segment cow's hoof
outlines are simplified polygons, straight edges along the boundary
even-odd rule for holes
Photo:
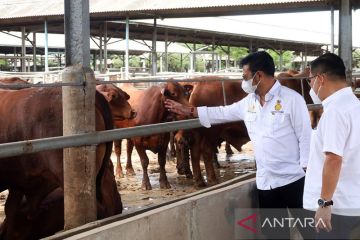
[[[152,190],[152,186],[151,186],[150,182],[147,182],[143,181],[142,184],[142,189],[145,190]]]
[[[186,173],[186,178],[188,179],[192,179],[193,177],[192,172],[188,172],[190,173]]]
[[[197,188],[201,188],[206,187],[206,185],[204,181],[195,181],[195,185]]]
[[[170,189],[171,187],[170,183],[167,181],[160,181],[160,188],[163,189]]]
[[[210,180],[209,178],[208,183],[208,185],[211,186],[213,186],[219,183],[218,180]]]
[[[122,171],[118,171],[116,175],[117,178],[124,178],[124,175]]]
[[[132,168],[127,168],[126,171],[126,175],[129,176],[135,176],[136,175],[134,169]]]

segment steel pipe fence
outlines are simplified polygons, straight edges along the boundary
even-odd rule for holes
[[[100,143],[140,136],[144,136],[169,132],[181,129],[190,129],[202,127],[198,118],[195,119],[185,120],[163,123],[146,125],[120,129],[115,129],[75,135],[69,136],[62,136],[47,138],[31,140],[0,144],[0,158],[10,157],[33,153],[48,150],[52,150],[71,147],[76,147],[86,145],[96,145]],[[322,108],[322,104],[308,104],[308,110],[317,110]]]

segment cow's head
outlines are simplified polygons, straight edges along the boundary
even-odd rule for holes
[[[164,84],[162,92],[165,97],[178,102],[182,104],[187,105],[189,104],[188,100],[190,95],[193,88],[192,84],[182,85],[176,82],[166,82],[168,83]]]
[[[100,85],[96,86],[97,91],[99,91],[105,98],[109,103],[111,111],[112,111],[113,119],[115,121],[121,121],[127,119],[132,119],[136,117],[136,113],[132,108],[128,102],[130,96],[119,88],[112,84],[102,84],[104,85]]]
[[[186,88],[180,84],[176,82],[167,82],[167,83],[163,85],[162,93],[164,97],[175,101],[180,103],[184,105],[189,105],[189,96],[191,92],[192,88],[192,85],[187,85]],[[173,113],[170,113],[167,120],[182,120],[186,118],[184,116],[180,116]]]

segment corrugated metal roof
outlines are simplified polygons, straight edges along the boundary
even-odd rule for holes
[[[126,1],[102,0],[90,0],[90,11],[92,19],[120,19],[126,17],[127,15],[133,19],[146,18],[153,18],[155,16],[168,18],[169,17],[183,17],[212,16],[242,14],[271,12],[298,11],[323,10],[328,9],[331,4],[337,7],[339,0],[220,0],[130,0]],[[40,21],[47,17],[49,21],[60,21],[64,11],[64,0],[0,0],[0,26],[5,24],[24,23],[30,18],[34,21]],[[354,1],[353,5],[360,6],[360,1]]]

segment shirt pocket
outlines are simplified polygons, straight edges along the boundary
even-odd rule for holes
[[[272,128],[273,134],[275,134],[280,131],[282,131],[288,127],[289,123],[289,115],[285,113],[276,113],[273,115],[272,122]]]
[[[247,130],[249,134],[254,132],[255,131],[255,127],[256,121],[257,116],[255,112],[247,112],[245,116],[244,120]]]

